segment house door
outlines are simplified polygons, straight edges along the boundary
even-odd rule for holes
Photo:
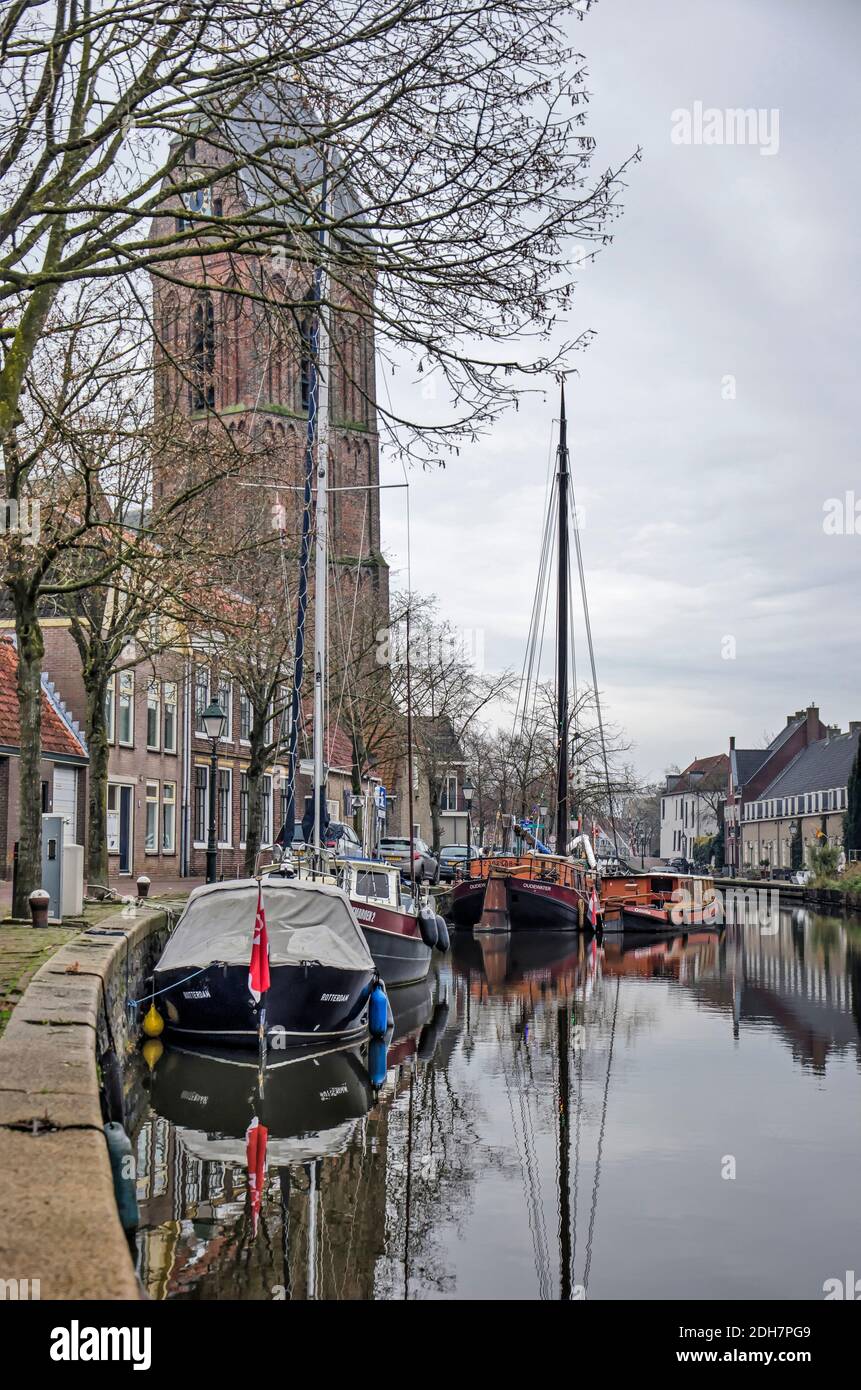
[[[132,868],[132,786],[119,786],[119,873],[124,874],[131,874]]]
[[[55,766],[53,777],[53,813],[63,817],[65,827],[64,838],[65,843],[77,844],[77,768]]]
[[[132,797],[133,787],[113,783],[108,785],[107,800],[107,841],[109,854],[118,854],[118,866],[120,874],[129,874],[132,870]]]

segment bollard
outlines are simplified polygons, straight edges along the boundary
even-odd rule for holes
[[[151,881],[148,876],[143,874],[138,877],[136,882],[138,899],[147,899]]]
[[[46,890],[40,888],[33,891],[30,895],[28,900],[32,921],[31,925],[35,928],[47,928],[50,896]]]

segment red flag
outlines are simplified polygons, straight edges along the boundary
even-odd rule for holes
[[[268,937],[262,897],[262,887],[258,884],[258,898],[249,973],[249,989],[257,1002],[270,986],[269,953]]]
[[[593,929],[597,927],[600,907],[599,900],[595,889],[593,885],[590,893],[589,906],[589,917],[591,925]]]
[[[256,1116],[250,1124],[246,1134],[246,1160],[248,1172],[248,1190],[250,1198],[251,1208],[252,1236],[256,1233],[263,1191],[268,1133],[267,1127],[260,1125]]]

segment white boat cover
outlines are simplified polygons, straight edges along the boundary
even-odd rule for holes
[[[264,878],[262,892],[272,966],[310,961],[342,969],[374,971],[373,960],[346,893],[336,886],[310,881]],[[257,879],[246,879],[201,886],[193,890],[184,911],[155,969],[203,968],[215,961],[248,965],[250,961],[258,895]]]

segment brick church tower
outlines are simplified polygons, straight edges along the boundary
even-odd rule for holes
[[[153,318],[156,340],[157,383],[156,419],[179,415],[232,442],[241,461],[237,475],[218,483],[207,496],[206,511],[212,526],[224,526],[256,514],[270,541],[276,495],[291,551],[298,550],[311,372],[311,268],[282,250],[194,255],[196,227],[202,240],[218,236],[219,220],[245,216],[259,198],[258,171],[247,177],[233,173],[190,197],[167,194],[164,212],[152,221],[153,236],[189,234],[189,257],[175,262],[171,280],[153,276]],[[358,581],[358,607],[388,612],[388,569],[380,550],[379,464],[373,327],[358,307],[374,293],[367,279],[352,281],[346,273],[330,286],[329,457],[329,554],[351,600]],[[225,163],[230,131],[217,145],[200,138],[190,142],[182,172],[185,181]],[[265,136],[283,120],[266,96],[252,98],[253,117]],[[167,498],[178,476],[175,464],[156,468],[153,485],[155,505]]]

